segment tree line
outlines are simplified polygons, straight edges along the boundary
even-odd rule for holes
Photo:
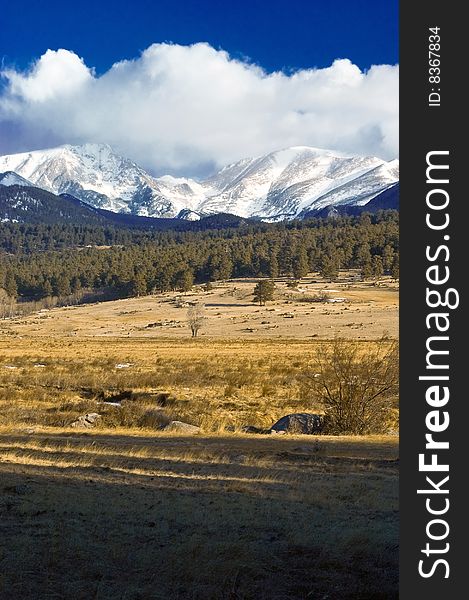
[[[389,274],[399,278],[399,227],[397,211],[383,211],[376,214],[275,224],[260,223],[222,230],[180,232],[142,231],[74,226],[1,224],[0,230],[0,286],[9,297],[25,300],[35,300],[53,296],[65,299],[84,290],[97,291],[109,290],[116,297],[127,297],[174,290],[188,291],[194,284],[241,277],[304,277],[308,272],[317,271],[331,280],[337,277],[339,269],[359,268],[364,279]]]

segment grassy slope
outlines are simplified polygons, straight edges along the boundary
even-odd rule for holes
[[[398,336],[398,285],[386,276],[377,287],[371,282],[355,282],[356,271],[343,274],[340,282],[330,283],[317,276],[311,276],[302,280],[298,290],[289,289],[285,278],[276,280],[275,300],[262,307],[253,303],[253,290],[257,280],[245,279],[216,284],[213,290],[204,293],[199,285],[187,294],[173,292],[96,304],[58,308],[29,316],[0,322],[0,335],[6,332],[21,336],[117,338],[122,337],[187,339],[190,334],[187,323],[187,302],[200,302],[205,304],[206,319],[199,335],[204,338],[262,340],[267,338],[271,340],[330,339],[337,336],[349,339],[377,339],[386,332],[392,337]],[[348,302],[340,303],[308,302],[313,296],[326,293],[332,298],[346,298]]]

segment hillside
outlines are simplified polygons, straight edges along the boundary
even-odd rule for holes
[[[388,161],[372,156],[344,156],[330,150],[303,146],[290,147],[257,157],[245,158],[227,166],[211,176],[199,181],[189,177],[155,176],[145,170],[130,159],[115,152],[110,146],[98,144],[86,144],[79,146],[67,145],[55,148],[0,157],[0,170],[12,171],[39,187],[57,194],[70,194],[94,207],[120,213],[151,217],[197,220],[206,215],[228,213],[242,217],[276,221],[314,214],[328,207],[363,206],[397,182],[399,177],[399,164],[397,160]]]
[[[16,182],[4,186],[0,180],[0,222],[7,223],[44,224],[68,224],[73,225],[113,227],[161,230],[199,230],[215,228],[236,227],[245,222],[245,219],[227,214],[214,214],[195,221],[180,219],[147,217],[125,213],[117,213],[107,210],[93,207],[69,194],[57,195],[37,187],[31,187],[28,183],[20,184]],[[14,181],[11,176],[8,181]]]
[[[6,186],[0,184],[0,221],[5,222],[39,224],[69,223],[75,225],[106,225],[106,218],[100,215],[96,209],[76,199],[66,198],[61,198],[50,192],[39,188],[15,184]]]

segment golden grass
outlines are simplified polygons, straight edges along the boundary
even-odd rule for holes
[[[63,341],[43,345],[34,341],[12,340],[0,364],[0,405],[3,424],[33,426],[44,424],[62,426],[69,424],[81,414],[92,411],[103,412],[102,426],[146,427],[145,416],[159,407],[174,418],[191,421],[207,430],[221,430],[228,425],[239,426],[245,424],[269,426],[287,410],[291,412],[314,407],[310,400],[302,397],[302,371],[308,368],[312,344],[240,343],[209,343],[128,341],[123,340],[106,344],[106,355],[99,354],[103,345],[93,340],[75,340],[72,352]],[[112,400],[126,392],[133,392],[132,398],[122,401],[122,409],[98,403],[105,399]],[[131,364],[128,368],[116,369],[117,364]]]
[[[0,424],[18,427],[49,425],[63,427],[71,424],[81,413],[98,412],[103,415],[98,427],[155,428],[159,421],[158,413],[162,412],[170,418],[189,422],[201,426],[206,432],[237,428],[248,424],[269,428],[279,417],[292,412],[317,412],[322,410],[311,396],[305,374],[314,371],[314,355],[318,344],[328,343],[323,341],[289,341],[267,340],[237,341],[124,339],[100,341],[93,339],[67,341],[63,339],[47,341],[36,339],[11,339],[0,360]],[[102,404],[103,400],[123,400],[120,408]],[[115,367],[122,364],[130,366],[123,368]]]
[[[206,319],[199,334],[202,338],[221,339],[229,338],[249,341],[253,339],[282,340],[317,338],[328,339],[338,336],[350,339],[377,339],[387,332],[395,338],[398,334],[398,284],[386,277],[376,286],[371,282],[356,282],[356,272],[342,273],[340,280],[331,284],[315,273],[303,279],[296,290],[287,287],[287,280],[283,278],[276,280],[275,300],[262,307],[252,302],[255,279],[243,279],[217,283],[210,292],[204,292],[199,285],[186,295],[174,292],[86,305],[57,308],[23,317],[0,321],[0,333],[11,337],[20,336],[64,338],[71,342],[76,338],[94,337],[103,341],[114,338],[144,337],[148,340],[166,338],[182,340],[190,336],[187,320],[187,301],[204,303]],[[332,298],[347,298],[345,303],[312,303],[304,300],[323,292]]]
[[[292,412],[321,410],[304,385],[303,374],[314,368],[314,352],[320,340],[293,339],[121,338],[46,336],[46,328],[20,336],[14,328],[0,343],[0,598],[97,600],[264,600],[397,598],[397,504],[397,437],[249,436],[236,431],[242,425],[270,426],[280,416]],[[202,426],[201,433],[189,437],[157,430],[159,413]],[[79,415],[92,411],[103,414],[96,429],[79,432],[69,426]],[[100,403],[124,395],[120,409]]]

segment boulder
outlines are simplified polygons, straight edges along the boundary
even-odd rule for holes
[[[79,417],[76,421],[71,424],[71,427],[76,428],[91,428],[95,426],[97,419],[101,417],[101,415],[97,413],[88,413]]]
[[[165,428],[164,426],[164,431],[174,431],[184,433],[197,433],[200,431],[200,427],[180,421],[175,420],[170,422]]]
[[[297,434],[321,434],[324,428],[324,415],[308,413],[293,413],[285,416],[279,419],[271,428],[271,433],[274,434],[284,433]]]

